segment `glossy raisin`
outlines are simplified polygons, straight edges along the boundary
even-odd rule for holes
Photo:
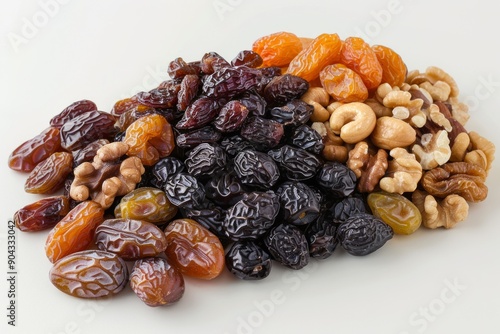
[[[337,202],[330,207],[329,211],[332,219],[339,222],[343,222],[352,215],[359,213],[369,213],[366,207],[364,202],[361,198],[354,196],[348,196]]]
[[[278,167],[271,157],[264,153],[252,150],[244,150],[237,154],[234,159],[234,169],[238,178],[243,184],[265,188],[272,187],[278,181],[280,174]]]
[[[291,100],[300,98],[309,88],[309,83],[305,80],[300,77],[294,75],[288,74],[283,75],[274,77],[265,87],[264,90],[263,95],[267,102],[271,106],[282,106]]]
[[[261,79],[261,75],[260,71],[244,66],[232,67],[223,68],[205,77],[203,82],[202,91],[206,96],[214,98],[231,98],[237,95],[245,92],[259,85]]]
[[[167,196],[171,203],[180,208],[189,208],[193,209],[198,208],[203,208],[205,201],[205,192],[202,184],[193,176],[187,173],[181,172],[168,178],[165,189]]]
[[[279,212],[280,206],[278,196],[271,190],[266,192],[250,192],[234,205],[228,209],[226,217],[223,225],[225,233],[230,239],[235,240],[250,239],[254,240],[259,238],[266,234],[268,230],[272,227]]]
[[[238,101],[242,104],[248,108],[249,114],[256,116],[265,116],[267,103],[264,98],[260,95],[252,92],[247,92],[238,98]]]
[[[307,226],[305,233],[304,233],[308,242],[309,246],[309,253],[311,257],[321,259],[325,259],[329,257],[334,251],[338,243],[336,236],[336,232],[338,225],[327,219],[324,219],[324,216],[322,216]]]
[[[356,185],[356,176],[353,171],[344,165],[340,163],[336,162],[327,162],[320,168],[316,178],[317,183],[326,191],[331,194],[337,197],[344,197],[348,196],[354,192]]]
[[[161,159],[153,166],[152,171],[153,178],[152,183],[155,187],[163,190],[169,177],[174,175],[185,170],[185,166],[183,162],[177,158],[173,157],[167,157],[162,159]]]
[[[220,131],[225,133],[229,132],[233,132],[240,129],[243,123],[246,119],[249,113],[249,109],[238,100],[233,100],[224,105],[219,112],[213,123],[215,127]]]
[[[218,144],[202,143],[197,146],[190,151],[187,156],[184,163],[185,163],[188,173],[196,177],[200,177],[209,176],[223,169],[227,163],[227,156],[224,150]]]
[[[176,124],[176,128],[181,129],[196,129],[208,124],[214,120],[217,116],[219,112],[221,106],[218,100],[213,98],[207,97],[202,96],[193,102],[186,110],[181,120]]]
[[[167,248],[165,253],[170,263],[185,275],[192,277],[209,280],[213,279],[220,275],[225,266],[224,255],[224,249],[220,241],[215,235],[195,221],[191,219],[187,219],[183,218],[172,221],[165,230],[165,234],[167,239]]]
[[[147,92],[140,92],[136,94],[137,99],[140,104],[151,107],[156,108],[170,108],[175,107],[178,101],[178,94],[182,85],[172,82],[161,87],[155,88]]]
[[[353,102],[364,102],[368,97],[368,90],[359,74],[342,64],[336,64],[332,65],[329,65],[322,69],[320,73],[320,79],[321,85],[335,101],[344,103]]]
[[[139,104],[132,108],[121,114],[115,124],[115,128],[122,132],[127,130],[128,127],[135,121],[142,117],[149,115],[156,114],[158,113],[155,108],[150,107]]]
[[[164,252],[167,246],[166,238],[164,232],[155,225],[146,221],[129,219],[107,219],[97,227],[95,234],[95,242],[98,248],[118,255],[125,260],[136,260],[141,258],[157,256]]]
[[[98,203],[91,201],[86,201],[80,203],[67,214],[62,220],[57,223],[48,235],[45,245],[45,251],[49,260],[53,263],[66,256],[73,253],[84,250],[89,247],[93,240],[95,231],[98,225],[104,221],[104,209]]]
[[[290,144],[297,147],[318,155],[323,151],[324,147],[323,140],[321,136],[318,132],[307,125],[301,125],[295,129],[292,135],[290,140]]]
[[[279,198],[281,214],[281,216],[285,221],[295,225],[305,225],[311,222],[317,218],[320,212],[320,202],[313,191],[313,190],[303,183],[299,182],[292,182],[288,181],[281,184],[276,191]]]
[[[215,52],[209,52],[204,54],[201,60],[200,65],[201,71],[206,74],[211,74],[215,72],[231,66],[224,58],[217,53]]]
[[[73,166],[73,158],[71,154],[66,152],[56,152],[40,163],[31,171],[25,183],[25,191],[29,193],[38,194],[51,194],[62,188],[67,176],[72,172]]]
[[[190,75],[197,75],[199,72],[199,68],[191,64],[186,63],[181,57],[179,57],[170,62],[167,71],[168,75],[173,79],[183,79],[185,76]]]
[[[261,247],[256,243],[250,240],[242,240],[234,243],[230,248],[225,257],[226,266],[231,273],[237,277],[244,280],[259,280],[267,277],[270,273],[272,266],[271,256]]]
[[[98,111],[97,107],[95,103],[89,100],[81,100],[73,103],[68,106],[50,120],[50,126],[58,128],[62,127],[66,122],[82,114],[92,111]]]
[[[70,210],[68,197],[64,196],[54,196],[52,197],[43,198],[33,203],[27,205],[15,212],[13,220],[17,228],[22,231],[29,232],[44,230],[51,228],[59,222]]]
[[[314,177],[321,166],[321,161],[313,154],[299,148],[288,145],[285,145],[278,149],[270,150],[268,154],[279,166],[289,180],[300,181],[310,179]]]
[[[65,150],[70,151],[81,149],[90,143],[98,139],[111,139],[116,132],[114,125],[116,120],[114,115],[94,110],[80,115],[64,123],[64,124],[60,129],[61,145]]]
[[[185,283],[182,274],[165,259],[158,257],[140,259],[135,262],[130,275],[130,285],[135,294],[147,305],[153,307],[172,304],[181,299],[185,290]]]
[[[119,116],[131,109],[132,109],[138,106],[139,104],[136,97],[135,96],[133,97],[127,98],[117,101],[114,105],[110,113],[111,114],[115,116]]]
[[[374,216],[379,218],[391,227],[396,234],[402,234],[409,235],[416,231],[420,226],[422,222],[422,217],[420,212],[416,206],[409,200],[405,197],[399,194],[382,192],[375,192],[368,195],[367,201]]]
[[[8,158],[8,167],[14,170],[24,172],[31,172],[39,163],[47,158],[54,153],[61,150],[61,138],[59,129],[54,127],[49,127],[38,135],[26,141],[15,149]]]
[[[198,76],[193,74],[190,74],[185,76],[182,80],[178,94],[177,103],[177,109],[184,112],[189,105],[194,99],[197,95],[201,83]]]
[[[341,246],[349,253],[353,255],[360,256],[367,255],[377,250],[393,237],[394,232],[386,223],[372,215],[359,213],[351,216],[344,222],[340,224],[337,230],[337,237]]]
[[[241,136],[256,146],[262,149],[267,149],[275,147],[279,144],[281,140],[284,135],[284,128],[282,124],[276,121],[256,116],[248,118],[242,127],[240,133]]]
[[[308,263],[310,258],[307,240],[302,231],[297,226],[282,223],[276,226],[265,236],[264,241],[267,248],[273,258],[280,263],[289,268],[297,270],[305,267]]]
[[[246,191],[246,190],[234,172],[223,172],[218,174],[217,174],[209,180],[205,186],[206,196],[216,204],[223,206],[229,206],[233,205],[242,198]]]
[[[173,151],[175,144],[173,131],[171,126],[165,118],[159,115],[149,115],[138,119],[127,128],[126,134],[123,142],[129,146],[129,150],[127,151],[127,155],[132,156],[137,156],[145,166],[149,166],[154,165],[160,158],[168,156]]]
[[[216,143],[222,138],[222,134],[213,127],[211,126],[204,126],[204,127],[186,132],[178,134],[175,138],[177,146],[181,148],[192,148],[200,144],[205,143]]]
[[[182,210],[183,216],[197,221],[201,225],[206,228],[214,234],[220,239],[222,244],[227,244],[228,239],[224,232],[223,227],[223,223],[227,212],[223,209],[214,205],[210,205],[206,208],[198,209],[191,209],[187,208]]]
[[[390,48],[382,45],[373,45],[372,48],[382,68],[382,83],[388,83],[392,86],[401,86],[405,81],[407,73],[407,68],[400,55]]]
[[[275,107],[270,111],[270,115],[273,119],[286,126],[291,126],[296,127],[305,124],[309,119],[312,114],[314,108],[310,105],[301,100],[296,99],[290,101],[285,106]]]
[[[233,157],[239,153],[240,152],[246,150],[256,150],[255,145],[254,145],[240,136],[239,135],[236,135],[232,136],[228,136],[223,138],[220,144],[229,156]]]
[[[116,294],[122,290],[126,285],[128,281],[128,270],[124,261],[115,254],[99,250],[87,250],[74,253],[57,261],[50,270],[49,277],[53,285],[63,292],[74,297],[85,298],[95,298],[111,296]]]
[[[177,207],[172,204],[167,197],[164,191],[151,187],[144,187],[142,188],[137,188],[121,198],[119,205],[115,209],[115,217],[127,219],[141,220],[152,223],[159,224],[170,221],[177,214]]]
[[[246,66],[252,68],[256,68],[262,65],[263,61],[262,57],[257,53],[253,51],[249,50],[243,50],[238,53],[238,54],[231,62],[232,67],[233,66]]]
[[[292,33],[288,32],[279,32],[264,36],[255,41],[252,46],[252,50],[259,54],[262,57],[264,66],[286,66],[293,60],[302,49],[302,44],[299,37]]]

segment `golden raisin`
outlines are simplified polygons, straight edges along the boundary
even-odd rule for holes
[[[342,64],[327,65],[320,73],[320,79],[322,87],[337,101],[346,103],[349,102],[362,102],[368,98],[368,91],[360,76],[355,72]]]
[[[313,40],[309,46],[301,51],[290,63],[287,70],[287,73],[301,77],[307,81],[311,81],[317,78],[321,70],[327,65],[335,63],[338,59],[342,45],[342,41],[337,34],[321,34]]]
[[[380,64],[382,68],[382,83],[388,83],[392,86],[399,86],[403,84],[406,78],[407,68],[400,55],[390,48],[382,45],[376,45],[371,47],[375,53]]]
[[[273,34],[261,37],[253,43],[252,50],[260,55],[263,60],[262,66],[266,67],[269,66],[287,66],[293,58],[302,50],[302,42],[295,34],[287,32],[279,32]]]
[[[344,42],[340,54],[340,62],[356,72],[360,75],[368,90],[370,90],[378,87],[382,80],[382,67],[379,62],[375,53],[369,45],[362,38],[356,37],[349,37]]]

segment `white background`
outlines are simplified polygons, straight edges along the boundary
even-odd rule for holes
[[[372,43],[386,44],[401,54],[409,69],[424,69],[431,65],[442,67],[456,79],[461,90],[461,98],[471,104],[471,119],[466,128],[482,134],[500,146],[499,123],[500,83],[498,33],[500,29],[498,14],[489,1],[415,1],[407,0],[345,1],[257,1],[243,0],[193,1],[84,1],[27,0],[3,2],[0,6],[1,35],[0,58],[1,159],[0,242],[0,332],[7,333],[78,334],[123,333],[379,333],[387,334],[420,333],[499,333],[500,283],[499,161],[494,164],[487,183],[491,191],[486,201],[471,206],[469,218],[451,230],[420,230],[412,236],[397,236],[380,250],[366,257],[352,257],[341,251],[325,261],[313,262],[302,271],[291,271],[275,266],[269,278],[259,282],[237,281],[228,272],[211,282],[187,279],[185,296],[175,306],[156,308],[147,307],[128,289],[114,298],[99,302],[76,299],[59,292],[47,279],[50,266],[43,249],[47,232],[29,234],[17,231],[17,328],[7,326],[6,242],[7,222],[17,209],[36,200],[39,196],[24,194],[23,187],[26,176],[7,169],[7,157],[13,149],[48,126],[48,120],[72,102],[82,99],[94,100],[101,110],[109,111],[114,102],[138,91],[152,88],[167,77],[166,70],[169,61],[181,55],[187,61],[198,60],[205,52],[216,51],[230,60],[239,50],[251,48],[252,42],[260,36],[284,30],[309,38],[325,32],[336,32],[343,38],[359,34]]]

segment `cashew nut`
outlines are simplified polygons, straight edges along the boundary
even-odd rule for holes
[[[329,104],[330,97],[326,90],[320,87],[310,87],[306,92],[301,98],[304,102],[313,106],[314,108],[313,113],[311,116],[311,121],[316,122],[322,122],[327,121],[331,114],[324,108]]]
[[[371,134],[371,140],[377,147],[390,150],[399,147],[407,147],[416,141],[416,132],[411,125],[404,121],[393,117],[384,116],[379,118],[376,122],[376,126]]]
[[[330,127],[333,132],[340,135],[341,138],[344,142],[354,144],[368,137],[374,129],[377,122],[375,114],[371,107],[363,103],[357,102],[353,102],[351,103],[347,103],[335,109],[330,118]]]

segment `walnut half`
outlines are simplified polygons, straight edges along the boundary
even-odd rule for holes
[[[438,200],[433,196],[423,191],[417,190],[412,195],[412,201],[418,208],[422,215],[422,224],[428,228],[435,229],[439,227],[443,227],[448,229],[454,227],[457,223],[466,219],[468,215],[469,206],[466,200],[461,196],[454,194],[449,195],[442,200]]]
[[[88,162],[83,163],[74,169],[75,178],[70,189],[70,196],[77,201],[82,201],[86,200],[90,197],[93,201],[97,202],[105,209],[110,207],[113,202],[115,197],[127,194],[135,188],[145,170],[140,159],[136,157],[130,157],[122,161],[119,160],[128,150],[128,145],[121,142],[115,142],[102,146],[98,151],[92,163]]]

